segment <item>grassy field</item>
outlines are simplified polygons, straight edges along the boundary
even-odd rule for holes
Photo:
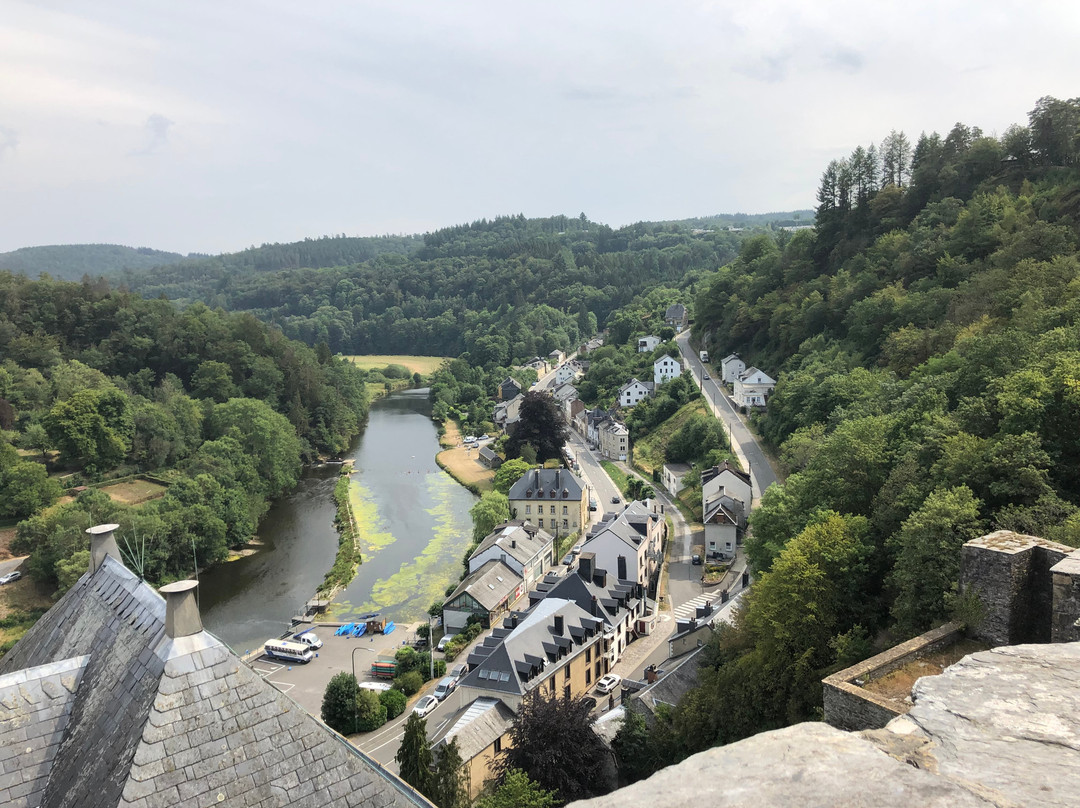
[[[455,422],[446,422],[446,431],[440,438],[440,444],[447,448],[437,454],[438,464],[460,482],[468,487],[474,487],[478,492],[482,493],[493,489],[494,472],[479,462],[477,449],[465,448],[460,442],[460,430]]]
[[[143,480],[137,479],[102,487],[101,490],[110,496],[114,501],[127,505],[137,505],[162,496],[167,490],[165,486]]]
[[[704,401],[699,398],[685,405],[667,420],[654,429],[649,435],[635,442],[634,447],[634,464],[649,478],[654,470],[661,468],[664,462],[664,451],[672,435],[694,414],[701,414],[711,418]]]
[[[346,358],[362,369],[382,369],[392,364],[400,365],[406,367],[410,372],[425,375],[430,374],[451,357],[441,357],[402,355],[364,355],[362,356],[346,356]]]

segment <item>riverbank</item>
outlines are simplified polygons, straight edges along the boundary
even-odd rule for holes
[[[351,502],[350,489],[350,478],[354,462],[350,459],[343,464],[333,492],[333,497],[336,508],[334,523],[339,535],[339,544],[334,564],[326,574],[324,581],[316,593],[319,598],[330,600],[342,589],[350,583],[363,560],[359,544],[359,533]]]
[[[446,447],[436,455],[435,460],[437,464],[460,484],[477,496],[494,489],[494,471],[485,467],[478,459],[478,448],[470,448],[464,446],[458,424],[453,421],[447,421],[439,438],[440,445]]]

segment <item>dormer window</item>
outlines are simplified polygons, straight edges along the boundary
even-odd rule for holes
[[[531,498],[533,494],[533,490],[532,489],[528,489],[526,493],[526,498]]]

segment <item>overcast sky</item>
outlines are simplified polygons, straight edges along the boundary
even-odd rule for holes
[[[116,243],[177,251],[217,252],[328,234],[410,233],[502,214],[579,214],[614,225],[734,211],[763,212],[809,207],[826,162],[902,128],[914,141],[922,130],[947,132],[957,120],[995,134],[1026,118],[1039,96],[1079,96],[1080,2],[1001,2],[995,0],[735,2],[511,2],[271,0],[28,2],[0,0],[0,251],[39,244]]]

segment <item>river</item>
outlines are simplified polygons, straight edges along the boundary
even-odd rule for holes
[[[355,460],[350,489],[364,560],[353,582],[336,598],[330,615],[344,620],[361,613],[376,611],[399,623],[423,619],[431,602],[442,598],[448,584],[458,581],[463,555],[472,536],[469,511],[476,498],[437,466],[433,457],[440,450],[425,388],[397,393],[372,403],[367,426],[350,455]],[[200,578],[201,607],[204,625],[240,653],[256,647],[269,637],[280,635],[314,592],[333,562],[338,541],[333,522],[335,511],[332,497],[338,466],[307,469],[295,490],[274,504],[257,531],[265,547],[256,554],[206,570]]]

